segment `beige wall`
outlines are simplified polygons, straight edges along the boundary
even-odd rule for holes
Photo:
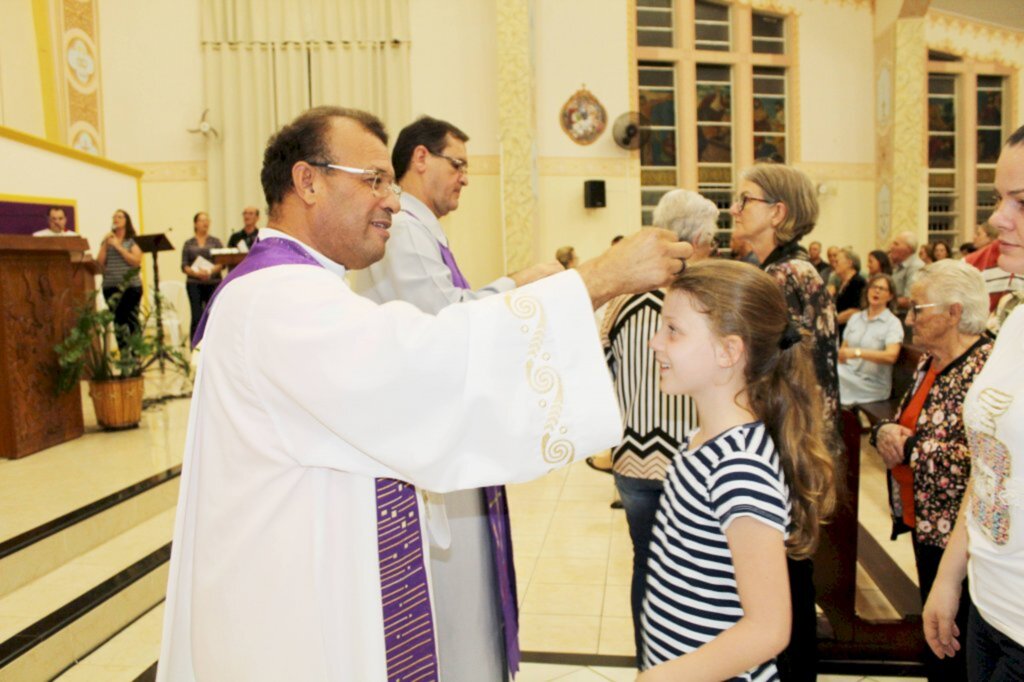
[[[557,247],[572,243],[583,258],[598,254],[614,235],[639,228],[639,181],[627,178],[630,168],[629,155],[616,147],[607,132],[591,146],[577,146],[562,131],[557,117],[563,104],[584,82],[605,106],[610,121],[629,108],[626,19],[626,0],[563,0],[534,4],[532,48],[536,93],[535,140],[538,158],[535,190],[538,203],[537,260],[551,260]],[[500,56],[496,52],[496,17],[493,3],[476,0],[410,0],[413,116],[428,114],[450,120],[470,134],[471,179],[458,210],[444,219],[443,223],[468,279],[479,286],[505,273],[498,156],[497,71]],[[589,210],[583,208],[583,181],[589,179],[606,179],[609,208]],[[565,27],[580,23],[580,17],[586,17],[587,31],[567,31]]]
[[[45,137],[45,128],[35,26],[32,9],[32,3],[27,0],[0,0],[0,82],[0,125],[16,129],[40,137]]]
[[[538,259],[551,260],[557,248],[572,244],[581,260],[596,256],[606,248],[613,235],[632,232],[640,228],[639,165],[631,160],[629,153],[616,146],[610,133],[612,124],[617,116],[630,110],[630,75],[627,3],[623,0],[563,0],[535,4],[534,47],[536,77],[537,141],[539,156],[538,210],[539,214]],[[583,84],[604,106],[609,121],[606,130],[592,145],[582,146],[575,143],[561,129],[559,117],[562,106]],[[599,209],[585,209],[583,203],[583,182],[590,179],[606,181],[607,207]],[[584,22],[587,30],[573,30]]]
[[[113,211],[120,207],[134,217],[138,216],[139,194],[135,176],[82,161],[41,147],[0,136],[0,187],[3,194],[73,199],[78,207],[76,212],[78,232],[88,240],[95,253],[100,240],[109,232]]]
[[[563,102],[584,83],[604,104],[610,121],[629,108],[628,0],[548,0],[533,3],[531,44],[536,92],[537,259],[550,259],[556,247],[572,243],[584,258],[597,254],[615,234],[633,231],[638,225],[639,188],[635,162],[615,147],[607,132],[591,146],[576,146],[560,129],[557,117]],[[205,158],[211,141],[184,131],[196,123],[204,108],[199,40],[199,0],[156,0],[144,3],[98,0],[106,145],[109,159],[144,167],[142,223],[148,233],[173,227],[173,240],[179,244],[191,233],[191,214],[206,207]],[[821,221],[813,236],[826,244],[849,244],[862,253],[875,247],[874,13],[893,13],[896,3],[816,0],[751,0],[756,7],[793,12],[797,18],[797,109],[801,166],[821,188]],[[410,0],[412,55],[411,109],[414,115],[426,113],[451,120],[468,131],[473,174],[459,210],[444,220],[467,276],[479,285],[504,272],[496,81],[499,64],[495,2],[488,0]],[[3,0],[3,20],[0,24],[0,123],[43,136],[42,94],[31,0]],[[1016,67],[1014,125],[1019,125],[1024,107],[1024,42],[1019,35],[988,31],[932,12],[927,25],[929,45],[1002,61]],[[605,179],[609,207],[590,211],[582,207],[582,186],[585,179]],[[214,233],[223,237],[238,226],[233,223],[213,226]],[[179,276],[176,265],[164,268],[165,277]],[[130,197],[112,197],[109,205],[124,205]]]
[[[217,144],[216,138],[208,139],[185,130],[196,126],[203,111],[203,78],[199,36],[199,0],[177,0],[173,2],[125,2],[118,0],[99,0],[105,129],[107,157],[145,169],[142,185],[143,207],[142,221],[147,233],[166,232],[177,248],[192,234],[192,214],[206,209],[207,197],[205,164],[207,144]],[[161,279],[183,281],[179,251],[160,254]],[[212,225],[211,233],[224,239],[237,225]]]
[[[199,0],[182,0],[154,2],[125,2],[121,0],[98,0],[101,43],[100,50],[103,78],[104,122],[107,157],[127,163],[147,163],[206,159],[206,143],[202,135],[185,132],[187,128],[194,128],[203,111],[203,77],[199,38]]]
[[[875,214],[874,61],[873,17],[869,3],[826,3],[815,0],[797,0],[792,3],[797,14],[797,53],[798,93],[794,93],[798,105],[796,127],[801,135],[799,167],[806,172],[819,189],[820,216],[817,226],[806,242],[817,240],[825,245],[850,246],[862,256],[876,247],[874,233]]]

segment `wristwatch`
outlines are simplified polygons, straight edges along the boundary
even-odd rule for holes
[[[862,349],[860,348],[856,348],[854,352],[855,357],[859,359],[862,357]]]

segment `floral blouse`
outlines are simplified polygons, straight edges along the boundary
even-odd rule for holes
[[[971,385],[990,355],[994,342],[984,336],[937,375],[916,422],[914,434],[907,439],[904,448],[904,455],[913,472],[915,534],[917,542],[944,548],[954,525],[971,472],[970,452],[962,417],[964,400]],[[925,376],[933,358],[925,353],[918,364],[911,387],[902,398],[895,419],[882,421],[873,430],[872,444],[881,425],[897,422]],[[894,522],[893,537],[909,529],[902,522],[902,507],[895,479],[890,476],[890,499]]]
[[[765,272],[774,278],[781,288],[794,321],[811,335],[813,341],[812,352],[815,371],[822,393],[826,430],[838,434],[839,385],[837,368],[838,360],[837,317],[835,306],[829,293],[815,266],[810,262],[805,250],[796,243],[790,243],[778,247],[769,255],[762,266]]]

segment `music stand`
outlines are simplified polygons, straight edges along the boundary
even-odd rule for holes
[[[157,351],[154,355],[145,365],[143,369],[148,368],[154,361],[158,361],[160,372],[164,372],[164,359],[174,360],[168,355],[164,348],[164,332],[162,320],[162,310],[159,279],[158,253],[175,249],[164,233],[146,235],[137,235],[134,239],[142,252],[151,254],[153,258],[153,269],[155,293],[154,298],[156,313],[156,321]]]

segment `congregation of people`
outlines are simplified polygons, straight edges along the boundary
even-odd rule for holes
[[[180,261],[191,311],[190,337],[203,351],[192,409],[171,565],[159,679],[392,679],[505,680],[519,669],[518,607],[506,483],[533,479],[579,455],[606,449],[634,551],[630,598],[639,679],[814,680],[818,670],[814,551],[837,504],[836,464],[842,456],[841,408],[861,413],[884,466],[893,522],[893,537],[910,532],[922,604],[929,680],[1010,680],[1024,670],[1024,617],[1020,488],[1024,314],[1016,310],[1024,267],[1024,127],[1007,139],[995,171],[996,210],[968,244],[920,240],[913,230],[898,230],[886,249],[867,252],[810,240],[820,216],[816,189],[804,172],[779,163],[758,163],[742,172],[730,210],[730,248],[718,249],[719,206],[692,190],[676,189],[663,194],[648,229],[615,239],[607,251],[587,261],[567,245],[555,257],[476,288],[462,274],[440,219],[456,210],[469,184],[468,134],[446,121],[423,116],[400,131],[391,151],[381,122],[366,112],[321,106],[304,114],[269,139],[261,178],[269,211],[265,229],[255,206],[242,210],[243,226],[226,241],[247,257],[228,271],[212,253],[224,248],[205,211],[196,212]],[[118,209],[96,255],[121,347],[139,326],[142,254],[130,215]],[[55,207],[39,237],[64,234],[68,217]],[[908,381],[896,383],[893,370],[909,357],[916,360]],[[537,397],[558,384],[558,413]],[[541,309],[544,327],[528,333]]]

